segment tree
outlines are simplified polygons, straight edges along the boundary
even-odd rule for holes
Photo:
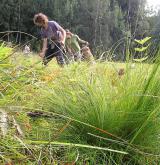
[[[38,36],[38,29],[33,23],[33,18],[35,13],[41,12],[47,15],[51,20],[53,19],[60,23],[64,28],[69,28],[73,33],[77,33],[82,38],[90,42],[90,46],[94,49],[95,54],[97,54],[97,58],[103,52],[109,51],[112,48],[116,47],[116,51],[118,55],[116,59],[124,59],[124,51],[126,40],[122,40],[123,38],[127,38],[129,33],[132,38],[142,38],[142,31],[145,31],[145,36],[149,33],[145,30],[145,26],[150,26],[146,17],[144,10],[145,0],[44,0],[1,0],[0,13],[0,31],[11,30],[18,30],[26,32]],[[20,42],[18,41],[24,42],[29,39],[26,35],[12,35],[12,39],[14,38],[15,41]],[[106,53],[103,55],[107,55]]]

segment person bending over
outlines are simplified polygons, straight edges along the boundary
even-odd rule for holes
[[[41,51],[39,55],[43,60],[43,64],[45,65],[55,57],[56,57],[57,63],[61,66],[63,66],[65,64],[63,47],[64,47],[66,37],[66,33],[64,29],[55,21],[49,21],[47,16],[41,13],[39,13],[35,15],[33,20],[35,25],[36,25],[41,28],[41,35],[43,42],[42,50]]]

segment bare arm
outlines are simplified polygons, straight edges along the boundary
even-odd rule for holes
[[[84,44],[88,45],[88,42],[83,40],[78,37],[80,36],[77,36],[77,39],[80,44]]]
[[[66,36],[66,32],[60,25],[60,29],[59,29],[62,34],[62,36],[61,41],[63,45],[65,44]]]

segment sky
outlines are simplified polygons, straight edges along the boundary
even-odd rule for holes
[[[159,5],[160,7],[160,0],[147,0],[148,6],[154,6],[152,7],[157,8]]]

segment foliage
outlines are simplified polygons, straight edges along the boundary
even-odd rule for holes
[[[12,50],[11,48],[5,47],[5,45],[3,44],[1,44],[0,49],[0,65],[4,64],[4,59],[8,57],[9,54],[11,54]]]
[[[146,60],[147,59],[148,59],[147,53],[148,55],[149,50],[148,50],[151,44],[147,42],[152,38],[150,37],[146,37],[146,38],[139,40],[135,39],[135,42],[139,44],[137,46],[139,47],[134,48],[135,52],[141,53],[140,54],[141,58],[136,59],[132,59],[137,62],[142,62]]]
[[[134,164],[144,164],[149,161],[153,163],[158,161],[156,156],[152,156],[159,154],[158,138],[159,126],[158,127],[159,119],[159,99],[155,99],[159,96],[159,78],[151,71],[158,67],[156,66],[146,66],[142,69],[139,65],[136,65],[136,70],[129,70],[124,72],[126,73],[120,77],[114,68],[100,64],[103,66],[97,66],[84,70],[84,66],[74,66],[64,73],[65,74],[50,87],[50,95],[46,89],[42,90],[46,97],[42,106],[45,109],[66,116],[71,120],[71,124],[66,129],[67,133],[69,131],[68,140],[72,142],[81,142],[93,145],[97,145],[114,148],[127,151],[132,156],[120,156],[116,154],[112,154],[112,157],[118,165],[118,163],[123,164],[127,163]],[[145,67],[151,68],[146,73]],[[65,132],[60,136],[65,137],[66,140]],[[110,155],[108,152],[106,158]]]
[[[26,1],[18,0],[6,1],[8,0],[2,0],[0,8],[0,21],[1,19],[0,28],[0,32],[7,31],[18,30],[26,32],[34,35],[39,37],[40,34],[39,29],[36,28],[33,23],[33,17],[35,13],[41,12],[45,13],[51,20],[55,20],[61,24],[65,28],[69,28],[74,33],[80,35],[80,37],[89,42],[91,47],[94,51],[95,56],[99,57],[99,55],[105,51],[111,50],[113,44],[117,43],[114,48],[116,47],[116,55],[115,60],[125,60],[125,55],[124,50],[126,46],[127,35],[128,31],[131,35],[131,40],[136,38],[140,39],[145,37],[144,34],[147,35],[150,27],[147,26],[148,21],[144,10],[145,6],[145,2],[142,0],[90,0],[44,0],[46,1],[38,0],[30,0]],[[1,39],[18,43],[24,42],[31,38],[20,33],[10,33],[8,34],[1,34]],[[30,43],[35,50],[35,40]]]
[[[8,112],[9,120],[13,126],[9,128],[7,136],[0,140],[1,145],[0,160],[3,164],[4,162],[13,163],[46,163],[50,164],[55,163],[71,163],[75,162],[78,164],[84,163],[93,164],[115,164],[155,164],[159,161],[159,134],[160,130],[159,123],[159,100],[160,94],[159,73],[160,71],[158,58],[155,64],[135,64],[134,68],[130,67],[130,63],[123,64],[104,62],[89,66],[84,63],[80,64],[76,63],[60,69],[53,60],[47,68],[41,66],[37,57],[24,57],[24,55],[19,53],[15,57],[11,57],[12,65],[5,68],[1,66],[1,71],[0,90],[1,94],[0,99],[1,108]],[[17,135],[17,131],[9,117],[13,115],[24,133],[24,137]],[[29,113],[38,116],[31,117]],[[128,152],[128,155],[119,154]]]

